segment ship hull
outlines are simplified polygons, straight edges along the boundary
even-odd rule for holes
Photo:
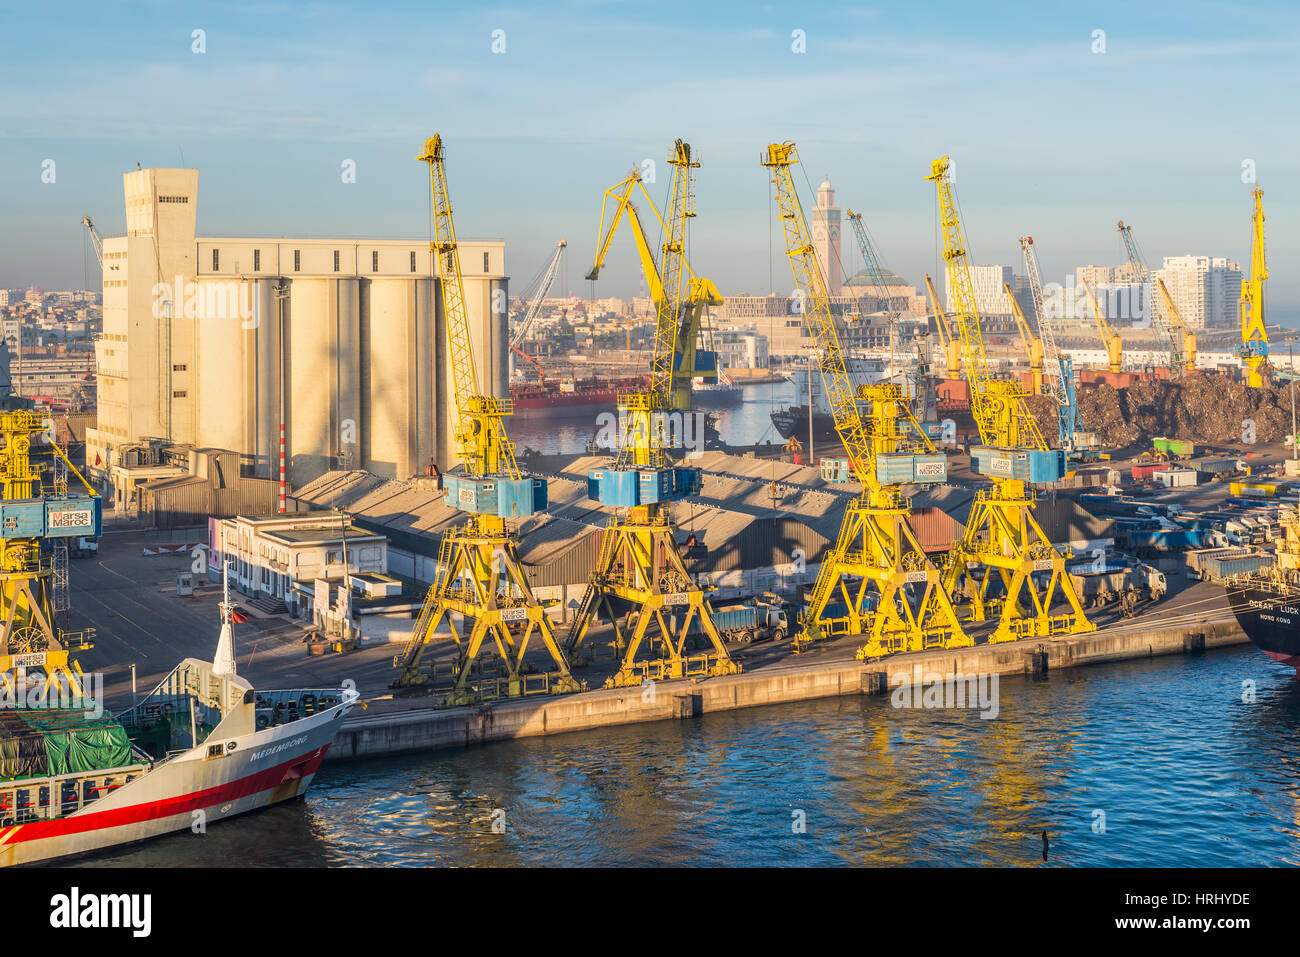
[[[338,705],[298,720],[233,738],[209,739],[196,747],[172,756],[163,762],[104,774],[138,775],[115,790],[68,815],[0,825],[0,866],[38,863],[96,852],[186,830],[198,833],[217,822],[305,795],[344,717],[356,701],[354,694]],[[58,795],[58,778],[16,780],[7,787],[48,789],[48,795]],[[214,756],[210,751],[219,746],[222,754]]]
[[[1253,643],[1276,661],[1295,668],[1300,666],[1300,591],[1282,586],[1247,585],[1243,587],[1229,587],[1229,600],[1236,619]]]
[[[807,407],[795,407],[771,412],[771,421],[783,439],[797,438],[805,447],[809,444],[809,419]],[[821,413],[814,413],[812,417],[812,431],[816,444],[832,443],[837,447],[841,444],[831,416]]]
[[[616,409],[619,394],[642,391],[646,388],[646,380],[641,378],[611,379],[598,378],[579,381],[572,391],[556,387],[531,385],[512,386],[510,393],[514,416],[521,417],[583,416]]]

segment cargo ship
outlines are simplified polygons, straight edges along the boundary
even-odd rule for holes
[[[568,415],[586,415],[602,411],[614,411],[619,394],[645,390],[648,386],[648,376],[639,376],[612,378],[597,376],[562,382],[519,382],[510,384],[510,395],[515,416]]]
[[[1274,660],[1300,670],[1300,518],[1293,516],[1285,525],[1285,537],[1277,542],[1277,561],[1269,567],[1229,577],[1225,582],[1230,604],[1237,621],[1251,641]]]
[[[103,711],[101,676],[84,674],[71,655],[93,647],[93,627],[74,631],[59,625],[66,558],[69,538],[101,534],[101,499],[57,445],[50,441],[52,417],[26,409],[0,411],[7,475],[0,501],[0,539],[7,561],[0,589],[0,866],[37,863],[81,855],[188,829],[196,832],[217,821],[304,795],[347,712],[358,702],[355,690],[317,688],[260,692],[236,673],[228,586],[220,606],[221,624],[213,663],[186,657],[150,694],[116,717]],[[80,480],[86,494],[68,491],[70,474]]]

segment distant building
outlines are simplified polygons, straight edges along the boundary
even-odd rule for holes
[[[970,265],[970,271],[977,307],[981,318],[1003,318],[1009,321],[1013,315],[1003,287],[1004,283],[1011,284],[1015,280],[1012,266],[1002,265]],[[953,296],[950,279],[945,269],[945,294],[949,311],[953,309]]]
[[[769,350],[767,338],[755,328],[743,329],[717,329],[714,334],[714,345],[718,355],[718,365],[724,369],[763,369],[769,366]]]
[[[1163,279],[1181,319],[1185,325],[1194,330],[1235,327],[1240,321],[1239,303],[1242,285],[1241,264],[1222,258],[1189,255],[1176,257],[1164,257],[1162,269],[1155,271],[1154,276]]]

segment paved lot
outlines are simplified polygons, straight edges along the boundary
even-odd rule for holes
[[[131,697],[130,665],[135,664],[138,691],[143,696],[184,657],[213,658],[219,631],[219,590],[200,579],[204,594],[184,598],[175,594],[175,576],[191,567],[189,555],[142,556],[143,548],[158,541],[152,532],[108,532],[102,536],[98,557],[70,561],[72,628],[95,626],[97,635],[94,649],[77,656],[83,670],[104,673],[105,691],[112,706],[128,705]],[[320,685],[337,687],[344,678],[352,678],[360,688],[374,692],[391,681],[393,646],[385,644],[346,655],[309,656],[301,641],[307,622],[252,617],[235,627],[238,670],[260,689]]]
[[[126,707],[131,701],[130,665],[136,665],[138,691],[143,696],[185,656],[211,660],[219,632],[218,589],[201,580],[203,593],[189,598],[175,595],[175,577],[191,565],[188,555],[143,557],[142,548],[158,541],[154,532],[105,533],[98,557],[71,562],[73,627],[94,626],[98,631],[95,648],[78,656],[84,670],[102,672],[110,708]],[[305,621],[252,617],[235,628],[239,671],[261,689],[312,686],[336,686],[351,678],[366,698],[388,697],[393,673],[391,658],[401,645],[380,642],[346,655],[309,656],[301,640],[306,630]],[[1230,616],[1222,588],[1209,583],[1193,583],[1181,575],[1169,575],[1170,595],[1159,604],[1139,606],[1137,618],[1123,622],[1116,612],[1088,612],[1098,626],[1134,629],[1172,625],[1174,618],[1220,620]],[[732,654],[751,671],[792,661],[788,642],[735,647]],[[817,646],[802,657],[802,661],[852,659],[860,639],[844,638]],[[602,662],[577,674],[595,689],[613,669],[612,663]],[[427,694],[402,695],[386,707],[419,705],[428,701]],[[431,650],[436,657],[446,657],[455,651],[450,641],[442,641]],[[609,641],[608,629],[593,629],[589,641]]]

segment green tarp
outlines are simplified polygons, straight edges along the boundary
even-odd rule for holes
[[[80,709],[55,710],[51,709],[0,709],[0,780],[108,770],[131,763],[130,741],[125,730],[112,716],[89,717]]]

